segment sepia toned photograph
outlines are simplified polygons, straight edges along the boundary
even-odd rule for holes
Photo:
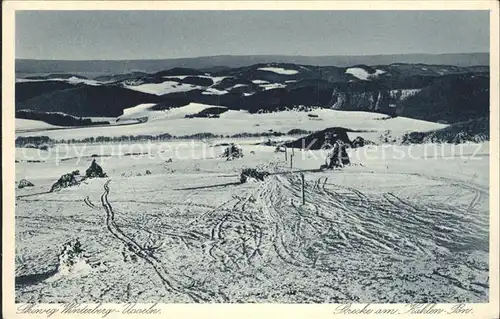
[[[489,10],[307,10],[20,10],[15,12],[14,146],[15,230],[15,302],[25,304],[115,303],[132,305],[136,303],[349,304],[389,304],[488,303],[491,297],[490,232],[490,16]]]

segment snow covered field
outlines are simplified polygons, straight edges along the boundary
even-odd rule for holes
[[[396,137],[413,130],[424,131],[440,129],[447,125],[399,117],[390,119],[381,114],[318,109],[308,112],[288,111],[260,114],[230,110],[213,119],[184,117],[214,106],[192,103],[186,106],[162,111],[151,110],[152,104],[143,104],[127,109],[118,121],[107,127],[62,128],[27,120],[16,120],[16,136],[48,136],[56,140],[105,136],[173,134],[177,136],[204,133],[230,135],[241,133],[287,132],[293,129],[315,131],[337,126],[364,132],[348,132],[350,140],[360,136],[380,143],[348,151],[353,165],[334,171],[318,171],[326,155],[322,151],[304,152],[296,150],[291,169],[289,153],[276,153],[273,146],[258,145],[266,138],[188,140],[134,144],[57,144],[47,151],[25,148],[16,148],[16,183],[25,178],[36,186],[16,189],[16,298],[19,303],[34,300],[41,302],[228,302],[324,302],[337,303],[360,302],[483,302],[488,300],[489,144],[432,144],[401,146],[381,143],[381,136]],[[82,175],[95,158],[109,177],[84,180],[82,184],[50,193],[51,186],[61,175],[79,170]],[[240,171],[246,167],[264,169],[272,174],[262,182],[240,183]],[[239,143],[245,156],[228,162],[219,156],[230,141]],[[304,174],[306,199],[302,206],[300,173]],[[298,137],[282,136],[281,141]]]
[[[229,141],[193,142],[173,142],[153,144],[71,146],[73,154],[61,146],[56,152],[16,148],[16,182],[25,177],[36,186],[16,190],[16,302],[61,302],[263,302],[398,303],[428,302],[486,302],[489,296],[488,267],[489,243],[488,178],[489,144],[388,146],[382,145],[350,150],[352,165],[336,171],[314,171],[323,163],[322,152],[295,152],[292,171],[283,153],[274,153],[274,147],[255,145],[256,139],[233,140],[241,145],[245,157],[231,161],[217,157],[224,148],[213,145]],[[50,186],[63,174],[79,169],[82,175],[95,157],[109,177],[90,179],[80,185],[49,193]],[[272,114],[241,115],[233,111],[218,119],[205,119],[205,127],[219,127],[234,116],[247,128],[258,122],[262,129],[279,120]],[[83,253],[76,257],[76,266],[60,267],[61,252],[64,242],[79,239]],[[262,182],[239,184],[239,173],[243,167],[259,167],[273,173]],[[358,117],[376,129],[377,123],[404,127],[412,123],[405,119],[375,121],[376,114],[362,113]],[[190,120],[176,119],[180,131],[193,129]],[[322,118],[329,114],[341,124],[343,112],[317,112]],[[305,179],[306,204],[301,206],[301,171]],[[284,114],[274,129],[286,131],[287,119]],[[318,123],[308,120],[305,113],[300,123]]]
[[[52,125],[42,121],[34,120],[22,119],[16,118],[15,121],[15,128],[17,132],[26,131],[31,130],[29,131],[38,130],[44,130],[57,128],[61,128],[61,126]]]
[[[197,89],[198,87],[194,85],[180,83],[173,81],[166,81],[161,83],[148,83],[136,85],[129,85],[125,86],[126,88],[140,92],[158,95],[162,95],[170,93],[180,92],[184,92]]]
[[[54,139],[82,139],[88,137],[134,135],[155,135],[167,133],[177,136],[189,135],[206,132],[219,135],[233,135],[239,133],[263,133],[272,131],[286,133],[293,129],[300,129],[310,131],[321,130],[330,127],[342,127],[355,130],[371,131],[375,133],[368,133],[367,138],[376,137],[386,130],[392,131],[393,135],[402,135],[408,131],[429,131],[443,128],[448,125],[401,117],[382,120],[386,115],[368,112],[342,111],[327,109],[319,109],[309,112],[286,111],[260,114],[252,114],[245,111],[230,110],[221,114],[219,118],[208,119],[204,118],[184,118],[185,115],[197,113],[214,105],[192,103],[186,106],[163,111],[154,111],[148,110],[149,104],[144,104],[125,110],[125,114],[120,118],[148,117],[148,122],[135,125],[109,127],[104,130],[100,127],[69,128],[49,131],[45,130],[24,132],[20,130],[16,132],[16,136],[48,136]],[[310,114],[318,115],[318,118],[310,118]]]
[[[277,67],[264,67],[257,69],[259,70],[271,72],[284,75],[293,75],[299,73],[297,70],[288,70],[283,68]]]
[[[81,83],[94,86],[98,86],[107,83],[105,82],[88,79],[85,79],[72,76],[74,77],[66,78],[50,78],[50,81],[56,81],[65,82],[71,84],[79,84]],[[16,83],[35,82],[44,82],[48,80],[46,79],[32,79],[16,78],[15,81]]]
[[[357,78],[361,80],[365,80],[366,81],[378,76],[378,75],[386,73],[385,72],[385,71],[377,69],[373,74],[368,73],[365,69],[361,68],[348,68],[345,72],[345,73],[350,74]]]

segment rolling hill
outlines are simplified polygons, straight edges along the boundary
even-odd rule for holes
[[[255,55],[239,56],[225,55],[202,57],[169,59],[153,60],[103,60],[71,61],[49,60],[16,59],[16,73],[30,74],[35,73],[68,73],[99,74],[103,75],[110,74],[127,73],[135,71],[140,71],[149,73],[178,67],[200,69],[209,69],[225,67],[232,68],[240,67],[262,63],[269,63],[276,62],[309,65],[346,67],[359,64],[372,65],[386,65],[398,62],[412,64],[419,63],[464,66],[489,65],[489,53],[453,53],[451,54],[404,54],[382,55],[340,56],[298,56],[276,55]]]
[[[40,112],[60,112],[71,115],[89,117],[116,117],[122,115],[124,109],[143,103],[150,103],[159,102],[160,98],[156,96],[119,87],[106,85],[100,86],[77,85],[71,88],[49,92],[23,101],[16,104],[16,111],[25,109]],[[24,85],[24,83],[20,85],[16,85],[16,88]]]
[[[53,78],[46,76],[28,79],[19,79],[16,83],[16,110],[29,110],[39,112],[60,112],[76,116],[101,117],[117,117],[123,114],[123,110],[140,104],[153,103],[154,110],[165,110],[194,103],[225,107],[231,110],[243,110],[253,113],[273,112],[296,108],[319,107],[340,110],[374,112],[436,122],[455,123],[489,115],[489,66],[464,67],[449,65],[437,65],[396,63],[387,65],[370,65],[358,64],[346,67],[308,65],[288,63],[261,63],[248,66],[232,68],[218,68],[211,72],[204,70],[179,67],[148,73],[135,72],[98,78],[92,80],[72,77]]]

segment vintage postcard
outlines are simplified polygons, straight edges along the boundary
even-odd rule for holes
[[[498,78],[498,1],[445,1],[289,2],[5,1],[3,8],[2,140],[3,160],[3,301],[5,318],[113,318],[145,316],[163,318],[340,318],[356,316],[422,318],[429,316],[499,319],[498,232]]]

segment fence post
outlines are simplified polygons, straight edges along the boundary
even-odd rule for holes
[[[293,168],[293,156],[295,155],[291,154],[290,155],[290,169],[292,172]]]
[[[302,199],[302,205],[305,205],[305,184],[304,175],[305,174],[301,173],[301,183]]]
[[[287,147],[285,147],[285,161],[287,161]]]

